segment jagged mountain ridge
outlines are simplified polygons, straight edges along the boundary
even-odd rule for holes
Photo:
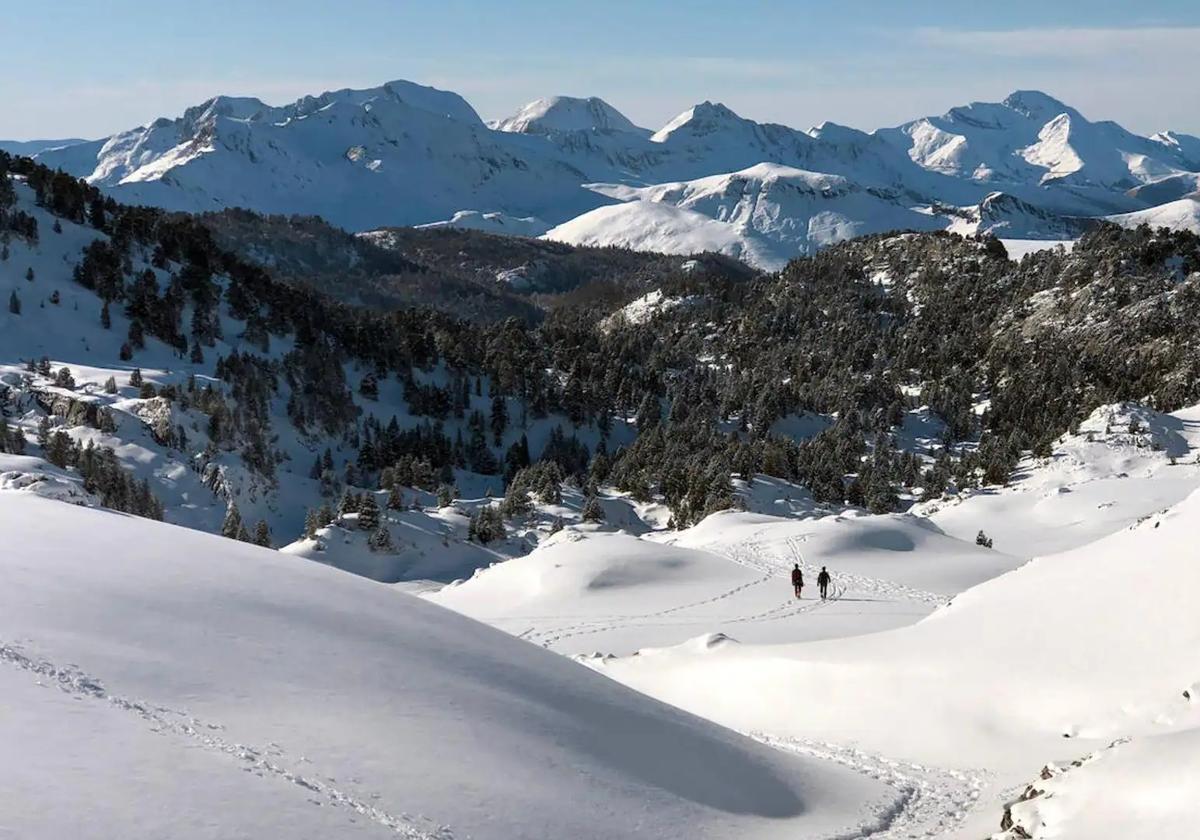
[[[776,269],[788,258],[854,235],[903,227],[951,229],[1056,240],[1085,226],[1078,220],[1136,213],[1192,195],[1200,175],[1200,138],[1168,131],[1142,138],[1109,121],[1090,121],[1069,105],[1038,91],[1017,91],[999,103],[973,103],[872,133],[827,122],[807,131],[746,119],[720,103],[699,102],[651,135],[599,98],[553,97],[532,102],[511,117],[486,124],[461,96],[400,80],[366,90],[340,90],[277,107],[249,98],[219,96],[169,118],[104,139],[40,152],[39,161],[84,178],[122,200],[190,211],[245,207],[263,212],[316,214],[352,231],[399,225],[442,224],[534,236],[548,230],[573,243],[612,243],[684,253],[709,241],[730,255]],[[800,210],[772,199],[779,181],[763,163],[844,179],[843,189],[818,191]],[[643,209],[592,211],[621,200],[671,203],[688,213]],[[678,195],[706,190],[718,176],[728,182],[717,199],[698,207]],[[637,228],[652,215],[663,234],[647,237]],[[846,208],[846,191],[870,197]],[[1006,211],[993,222],[997,203]]]

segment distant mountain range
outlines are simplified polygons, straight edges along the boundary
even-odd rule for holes
[[[189,211],[243,207],[269,213],[318,215],[356,233],[396,225],[452,225],[527,236],[545,235],[575,244],[608,245],[682,253],[713,249],[765,268],[777,268],[792,257],[856,235],[895,229],[941,229],[1031,239],[1071,239],[1098,217],[1200,228],[1200,138],[1167,131],[1145,138],[1108,121],[1094,122],[1044,92],[1018,91],[999,103],[974,103],[891,128],[865,132],[827,122],[807,131],[745,119],[719,103],[704,102],[690,108],[655,132],[637,126],[602,99],[559,97],[537,100],[507,119],[485,123],[460,95],[398,80],[372,89],[334,91],[276,108],[253,98],[215,97],[182,114],[95,141],[50,141],[9,149],[86,179],[124,201]]]

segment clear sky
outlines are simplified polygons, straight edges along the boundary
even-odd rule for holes
[[[667,2],[660,0],[316,0],[59,0],[4,4],[0,73],[0,138],[96,137],[172,115],[217,93],[252,95],[274,104],[339,87],[369,87],[398,77],[453,90],[465,96],[485,118],[506,116],[528,100],[553,94],[600,95],[636,122],[654,129],[698,100],[720,101],[747,117],[806,128],[828,119],[866,129],[897,123],[973,100],[997,100],[1017,88],[1039,88],[1073,105],[1093,119],[1109,118],[1145,134],[1168,127],[1200,135],[1200,3],[1195,0],[1010,0],[984,3],[911,0],[695,0]]]

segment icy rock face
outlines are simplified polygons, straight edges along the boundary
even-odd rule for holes
[[[163,397],[156,397],[149,399],[141,400],[131,408],[131,412],[145,422],[156,442],[162,445],[169,445],[173,439],[175,424],[171,401]]]
[[[55,391],[36,389],[32,393],[38,404],[49,414],[62,418],[68,426],[85,426],[97,429],[101,427],[101,408],[99,404],[89,400]]]

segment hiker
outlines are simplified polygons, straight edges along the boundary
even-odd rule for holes
[[[791,579],[794,589],[796,598],[799,599],[802,597],[802,589],[804,584],[802,571],[797,563],[791,573]]]
[[[828,587],[831,581],[831,576],[823,565],[817,579],[821,599],[826,601]]]

